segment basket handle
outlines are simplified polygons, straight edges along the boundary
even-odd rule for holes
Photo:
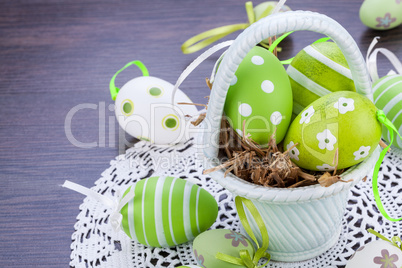
[[[356,43],[349,33],[336,21],[324,15],[318,13],[307,11],[289,11],[287,12],[271,15],[258,21],[243,31],[229,48],[219,67],[212,90],[204,126],[209,129],[203,133],[204,154],[207,158],[212,159],[218,155],[219,134],[222,114],[227,92],[231,81],[239,65],[247,54],[256,44],[269,37],[292,31],[308,30],[324,34],[328,36],[339,46],[345,57],[350,68],[357,92],[366,96],[372,100],[372,94],[371,83],[366,65],[363,57]]]

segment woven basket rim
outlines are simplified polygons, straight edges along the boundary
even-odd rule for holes
[[[348,190],[362,180],[373,168],[380,155],[381,149],[378,145],[369,158],[351,167],[342,174],[341,173],[341,178],[345,180],[353,180],[350,182],[338,182],[328,187],[324,187],[319,184],[292,188],[285,188],[267,187],[249,182],[230,173],[225,176],[224,177],[225,169],[223,169],[210,173],[210,177],[233,194],[248,198],[265,202],[272,202],[277,204],[284,203],[288,204],[293,203],[297,203],[311,201],[329,197],[345,190]],[[217,165],[200,152],[207,166],[204,169],[216,167]]]

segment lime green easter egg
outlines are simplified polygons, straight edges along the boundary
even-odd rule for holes
[[[402,2],[399,0],[365,0],[360,8],[359,15],[362,22],[364,24],[368,27],[378,30],[386,30],[394,28],[398,26],[402,23]]]
[[[215,257],[218,252],[225,254],[238,258],[240,258],[239,252],[244,249],[248,251],[252,259],[254,255],[254,249],[250,241],[243,235],[233,231],[225,229],[213,229],[200,234],[194,239],[193,246],[193,252],[198,265],[205,267],[234,268],[238,268],[239,266],[231,263],[220,260]]]
[[[356,91],[350,70],[343,54],[338,46],[332,42],[322,42],[307,46],[297,54],[288,67],[287,72],[290,78],[293,95],[293,112],[296,116],[306,107],[311,103],[321,97],[332,92],[339,91]]]
[[[373,96],[375,105],[380,109],[383,110],[386,116],[394,125],[400,134],[402,135],[402,75],[390,75],[382,78],[375,82],[373,86],[374,96]],[[383,127],[382,137],[388,142],[391,140],[389,132],[386,127]],[[402,142],[399,137],[394,137],[393,145],[397,147],[402,149]]]
[[[243,122],[245,119],[245,129],[246,133],[251,135],[251,139],[262,145],[267,145],[270,136],[274,133],[278,144],[284,137],[290,122],[292,110],[292,94],[289,79],[285,70],[278,58],[266,49],[256,46],[249,52],[240,64],[230,85],[225,102],[224,111],[231,126],[235,130],[241,135],[243,135]]]
[[[377,147],[381,137],[381,124],[377,119],[376,113],[377,109],[373,103],[367,98],[355,92],[345,91],[341,91],[328,94],[312,103],[298,115],[292,123],[284,140],[284,147],[288,149],[297,144],[289,153],[291,160],[300,167],[311,170],[320,171],[333,170],[335,154],[338,149],[338,169],[346,168],[359,163],[368,157]]]
[[[182,179],[166,176],[156,176],[138,181],[135,185],[129,187],[125,192],[123,197],[132,190],[135,193],[134,198],[123,207],[120,212],[123,216],[122,223],[122,228],[127,235],[132,239],[142,244],[154,247],[170,247],[187,242],[206,230],[215,222],[217,216],[218,208],[217,203],[213,196],[197,185]]]

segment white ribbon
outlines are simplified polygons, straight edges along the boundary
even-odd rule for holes
[[[119,232],[120,228],[123,217],[120,212],[123,207],[129,202],[133,199],[135,194],[133,190],[128,193],[118,202],[109,198],[90,189],[78,184],[74,183],[70,181],[66,180],[62,186],[71,190],[75,191],[84,195],[90,198],[95,199],[113,210],[110,216],[110,222],[112,227],[114,231]]]
[[[389,50],[384,48],[378,48],[374,50],[373,51],[374,46],[378,43],[378,39],[381,37],[375,37],[371,43],[368,49],[368,51],[366,57],[366,62],[369,73],[374,84],[379,78],[377,67],[377,57],[378,53],[382,53],[391,63],[395,69],[397,71],[392,70],[388,71],[388,75],[398,73],[402,75],[402,64],[400,60],[396,57],[396,55]]]
[[[218,51],[226,47],[230,46],[233,42],[233,40],[229,40],[231,41],[226,41],[218,44],[212,47],[204,52],[199,56],[182,72],[173,88],[171,103],[174,105],[174,100],[175,94],[178,88],[181,84],[198,66],[199,65],[213,54]]]

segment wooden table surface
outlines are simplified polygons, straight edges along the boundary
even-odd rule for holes
[[[140,60],[148,67],[150,74],[168,81],[174,84],[180,74],[201,52],[185,55],[181,53],[180,46],[185,40],[198,33],[216,27],[230,24],[247,22],[243,1],[227,0],[195,0],[103,1],[2,0],[0,4],[0,201],[0,267],[69,267],[71,236],[83,196],[60,187],[64,180],[70,180],[91,188],[112,159],[119,154],[118,141],[118,126],[114,118],[114,113],[107,108],[112,104],[108,87],[111,76],[129,61]],[[289,0],[287,4],[294,10],[310,10],[326,14],[338,21],[350,32],[365,56],[369,44],[376,35],[381,37],[379,47],[389,48],[402,60],[402,27],[386,31],[376,31],[368,29],[360,22],[358,13],[362,0],[319,1],[315,0]],[[205,62],[182,84],[181,88],[194,102],[205,103],[204,96],[209,94],[204,82],[218,56],[217,54]],[[293,56],[301,49],[322,36],[307,32],[293,34],[282,45],[284,51],[278,56],[284,59]],[[121,86],[128,80],[140,75],[139,71],[133,67],[118,76],[117,85]],[[380,58],[380,72],[383,76],[391,67],[386,58]],[[238,33],[234,33],[223,40],[234,39]],[[73,113],[70,127],[66,118]],[[87,146],[76,146],[75,140]]]

